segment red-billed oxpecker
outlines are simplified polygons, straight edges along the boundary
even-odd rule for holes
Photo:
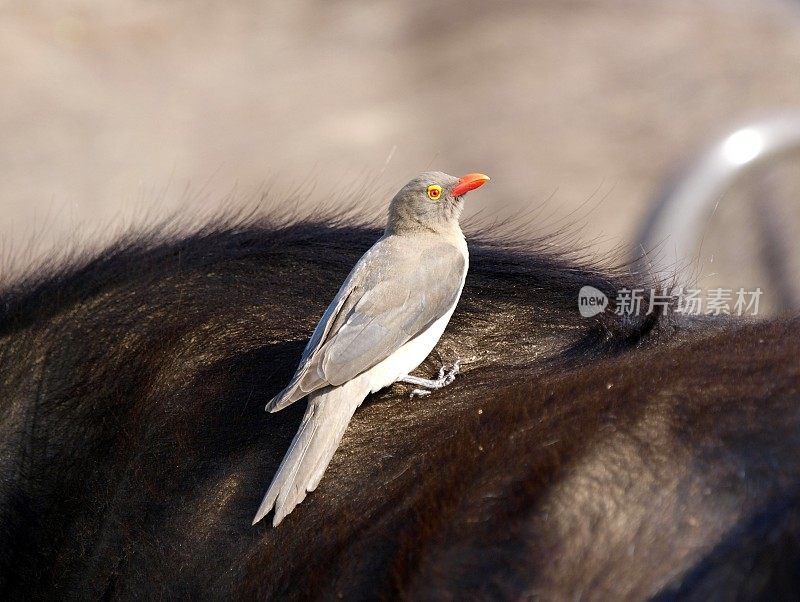
[[[437,379],[429,380],[409,375],[433,350],[449,321],[461,294],[468,268],[468,250],[459,222],[465,194],[489,181],[488,175],[474,173],[458,178],[439,172],[425,172],[407,183],[390,202],[387,226],[383,235],[359,260],[324,313],[304,351],[293,379],[265,408],[271,412],[277,411],[309,395],[308,406],[300,426],[255,516],[253,524],[259,521],[274,507],[273,526],[277,524],[318,485],[354,413],[368,394],[400,381],[423,387],[414,392],[421,394],[450,384],[458,370],[458,363],[447,373],[442,369]]]

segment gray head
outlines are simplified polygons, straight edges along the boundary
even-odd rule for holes
[[[487,182],[490,177],[477,173],[472,173],[459,178],[440,172],[424,172],[410,181],[395,195],[390,205],[387,232],[399,232],[421,230],[443,231],[457,224],[463,208],[463,195]]]

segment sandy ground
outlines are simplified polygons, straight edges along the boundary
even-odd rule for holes
[[[299,1],[288,3],[120,0],[27,1],[0,3],[0,242],[4,254],[20,261],[49,247],[106,239],[123,227],[177,212],[189,221],[203,220],[212,210],[250,204],[267,188],[272,205],[295,207],[305,213],[321,202],[341,202],[342,193],[357,188],[379,203],[415,172],[434,167],[452,173],[483,171],[494,177],[468,211],[482,207],[488,216],[509,216],[548,201],[548,212],[558,217],[589,206],[584,238],[601,249],[630,241],[643,214],[665,177],[697,148],[736,123],[770,111],[800,106],[800,4],[786,0],[604,1],[477,2]]]

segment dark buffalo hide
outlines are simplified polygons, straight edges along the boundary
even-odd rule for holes
[[[554,251],[553,239],[524,245],[471,240],[471,268],[462,300],[439,346],[417,373],[432,377],[441,364],[463,359],[463,372],[451,386],[426,398],[409,399],[409,386],[397,385],[370,397],[358,411],[319,487],[278,527],[249,524],[303,414],[304,401],[274,415],[262,406],[287,383],[314,325],[352,265],[380,234],[375,228],[309,222],[284,225],[252,222],[184,236],[133,235],[99,255],[39,269],[5,283],[0,298],[0,595],[3,599],[366,598],[453,599],[749,599],[797,594],[800,576],[800,322],[794,318],[758,323],[729,319],[678,319],[672,311],[621,317],[609,311],[587,320],[577,312],[577,291],[587,283],[613,296],[617,289],[650,282]]]

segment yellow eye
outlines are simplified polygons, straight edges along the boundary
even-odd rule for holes
[[[432,200],[437,200],[441,197],[442,191],[442,187],[434,184],[427,187],[427,193],[428,197]]]

